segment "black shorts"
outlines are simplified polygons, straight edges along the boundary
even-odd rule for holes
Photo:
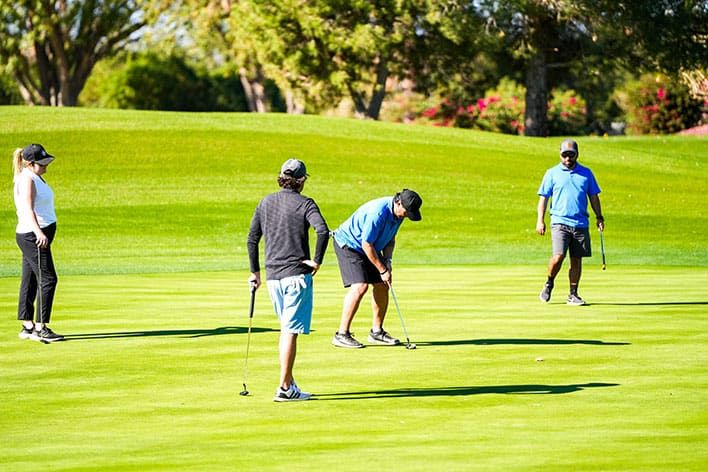
[[[341,276],[344,287],[349,287],[353,284],[360,283],[372,284],[383,283],[378,269],[371,263],[366,255],[362,254],[355,250],[348,247],[341,247],[334,238],[334,247],[337,258]]]

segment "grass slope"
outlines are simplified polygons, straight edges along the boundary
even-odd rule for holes
[[[500,266],[407,267],[397,271],[397,293],[411,338],[419,349],[372,347],[357,351],[336,349],[328,344],[337,324],[343,290],[333,267],[318,275],[314,333],[301,339],[296,375],[300,384],[317,394],[317,402],[279,405],[270,400],[277,381],[277,324],[265,292],[258,293],[249,364],[249,397],[240,397],[247,326],[248,293],[236,274],[230,272],[65,277],[55,315],[70,341],[49,346],[13,339],[18,324],[5,315],[0,321],[1,414],[0,469],[5,470],[334,470],[703,470],[708,459],[708,413],[706,409],[708,338],[707,296],[708,271],[704,269],[617,267],[602,273],[597,266],[586,271],[584,296],[593,304],[582,308],[563,305],[561,286],[549,306],[537,302],[538,276],[536,268]],[[365,334],[370,316],[364,309],[354,321],[355,333]],[[14,292],[16,281],[0,278],[0,294]],[[14,297],[2,295],[0,307],[8,315],[14,308]],[[396,313],[390,313],[389,330],[401,334]]]
[[[545,170],[557,163],[558,139],[532,139],[478,132],[301,116],[236,114],[204,114],[11,107],[0,107],[0,155],[10,156],[14,148],[30,142],[41,142],[58,157],[46,178],[55,189],[60,225],[55,249],[62,274],[165,272],[246,268],[245,238],[252,210],[263,195],[278,189],[274,181],[281,163],[290,155],[304,158],[312,175],[305,192],[317,200],[330,226],[337,227],[361,202],[391,193],[405,186],[418,190],[424,198],[424,221],[406,225],[400,235],[398,263],[497,263],[536,264],[547,257],[550,242],[535,235],[536,192]],[[652,137],[648,138],[579,138],[582,162],[594,170],[603,189],[602,200],[607,223],[606,240],[611,263],[670,265],[708,265],[708,220],[701,204],[706,190],[708,139],[692,137]],[[0,183],[0,233],[12,234],[15,222],[9,170]],[[0,239],[0,277],[18,274],[17,250],[11,237]]]

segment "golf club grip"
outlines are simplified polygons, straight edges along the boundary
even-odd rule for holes
[[[251,291],[250,304],[249,314],[249,318],[253,318],[254,313],[255,299],[255,289],[254,287]]]

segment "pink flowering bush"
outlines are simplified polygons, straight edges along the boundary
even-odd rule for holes
[[[587,112],[586,103],[584,99],[576,94],[574,90],[554,90],[549,105],[547,117],[548,117],[549,134],[554,136],[563,135],[581,135],[586,133],[587,121]]]
[[[666,76],[646,74],[638,80],[630,82],[620,91],[616,94],[617,102],[627,115],[629,131],[638,134],[656,134],[673,133],[702,124],[705,120],[707,110],[705,101],[691,97],[687,86],[677,81],[673,81]]]
[[[525,88],[509,79],[503,79],[496,88],[487,92],[484,97],[468,103],[458,103],[445,100],[434,106],[427,107],[419,113],[417,122],[431,123],[435,126],[450,126],[475,129],[508,134],[524,134]],[[549,130],[551,135],[577,135],[585,133],[587,122],[586,102],[572,90],[553,91],[548,107]]]
[[[484,97],[468,103],[453,102],[446,99],[437,105],[424,108],[418,115],[416,122],[429,123],[435,126],[450,126],[513,134],[522,134],[524,129],[523,125],[524,107],[524,88],[512,81],[505,79],[500,82],[496,89],[488,91]]]

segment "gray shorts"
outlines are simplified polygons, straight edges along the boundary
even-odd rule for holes
[[[587,257],[591,257],[591,248],[590,233],[588,228],[577,228],[561,224],[553,224],[551,228],[553,255],[564,255],[569,251],[570,257],[578,258]]]

